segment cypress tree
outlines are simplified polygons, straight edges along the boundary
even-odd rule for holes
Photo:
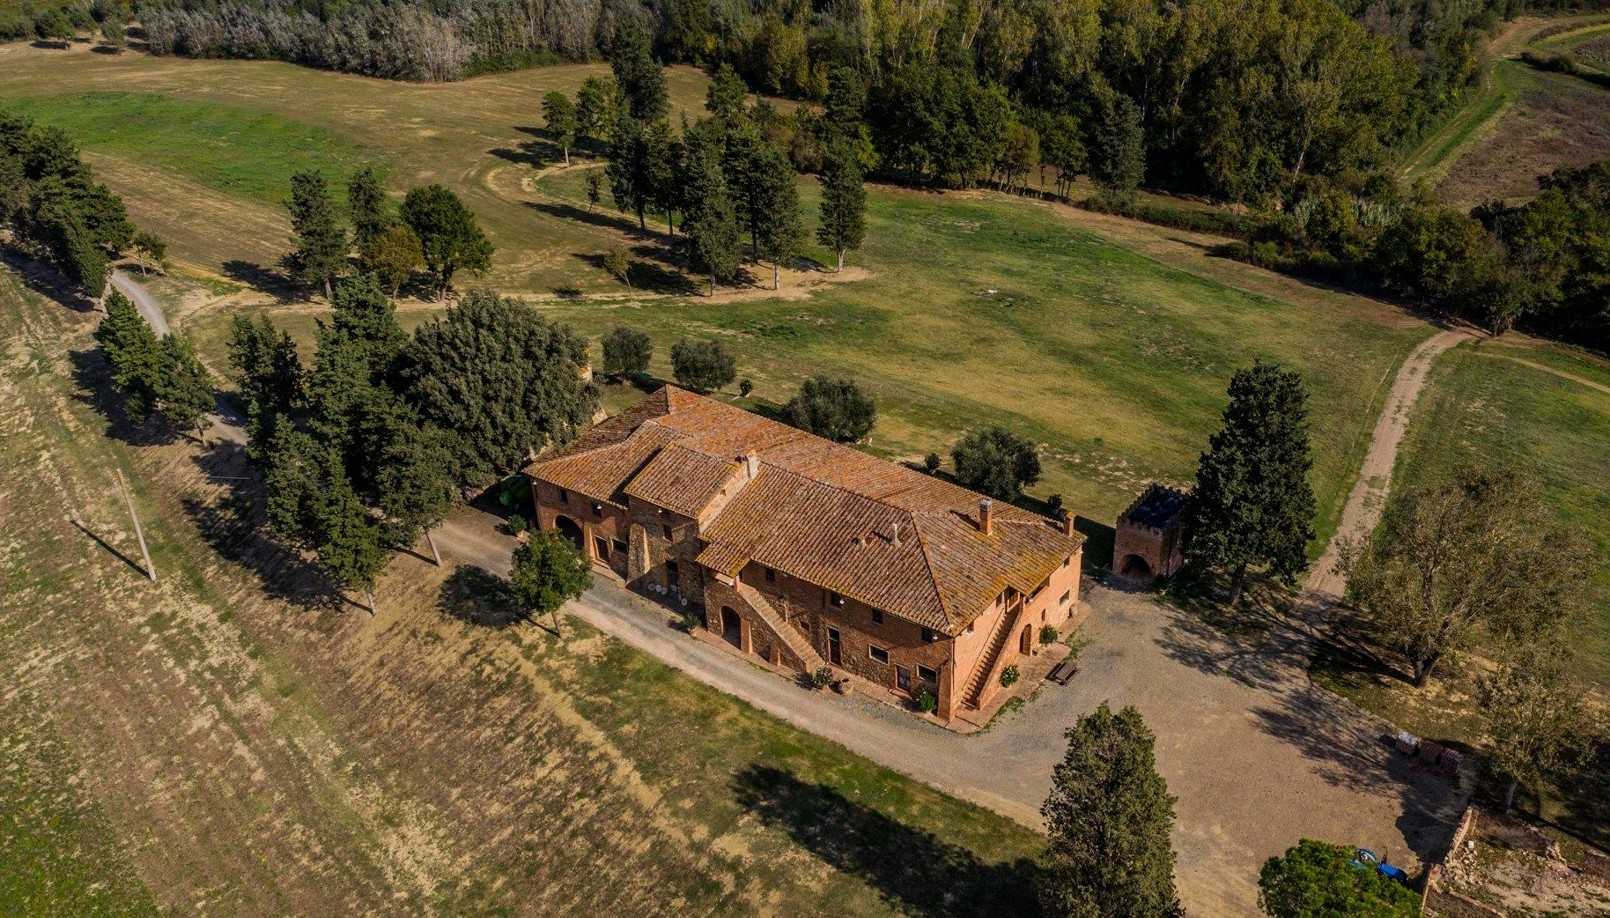
[[[864,240],[866,196],[859,165],[851,149],[842,142],[830,146],[824,159],[821,181],[820,219],[817,231],[817,241],[834,252],[837,259],[837,270],[842,270],[847,251],[859,249]]]
[[[649,33],[634,19],[628,19],[617,32],[610,54],[610,65],[630,117],[646,124],[664,117],[670,112],[667,87],[664,73],[658,62],[653,59]]]
[[[1053,771],[1053,789],[1041,810],[1047,825],[1049,840],[1046,872],[1039,891],[1044,914],[1112,918],[1146,918],[1181,914],[1173,882],[1174,855],[1170,842],[1174,802],[1155,766],[1154,737],[1134,707],[1126,707],[1115,715],[1105,702],[1066,732],[1069,744],[1063,760]]]
[[[159,342],[153,330],[132,304],[120,293],[114,291],[108,296],[105,316],[95,330],[94,336],[110,369],[113,389],[123,397],[126,411],[137,423],[142,422],[157,405],[162,369],[162,360]]]
[[[322,284],[327,297],[333,297],[332,281],[345,264],[348,247],[346,234],[339,224],[326,181],[319,172],[300,172],[293,175],[291,181],[291,197],[284,203],[290,216],[297,247],[289,259],[298,278],[307,283]]]
[[[779,289],[780,262],[797,254],[805,237],[794,170],[784,153],[774,145],[763,143],[751,174],[758,187],[756,196],[758,201],[755,241],[757,260],[770,260],[773,265],[773,290]]]
[[[213,411],[216,398],[211,378],[197,357],[193,345],[186,335],[172,332],[160,341],[160,370],[157,393],[161,414],[176,431],[196,430],[198,441],[204,441],[204,425],[207,415]]]
[[[1193,495],[1186,512],[1186,560],[1200,570],[1232,571],[1231,604],[1239,603],[1249,568],[1259,565],[1284,582],[1293,583],[1307,564],[1306,545],[1314,536],[1315,499],[1307,477],[1312,464],[1307,422],[1307,392],[1300,375],[1259,359],[1252,367],[1233,374],[1221,429],[1211,437],[1208,449],[1200,458]]]
[[[349,217],[353,226],[354,241],[360,252],[367,251],[391,222],[387,212],[387,203],[379,172],[372,165],[366,164],[354,174],[348,184],[347,193]]]
[[[736,276],[740,260],[740,248],[737,219],[726,181],[713,150],[706,144],[688,149],[690,181],[688,191],[689,210],[684,221],[684,233],[687,237],[692,268],[708,274],[712,296],[718,282],[730,280]]]

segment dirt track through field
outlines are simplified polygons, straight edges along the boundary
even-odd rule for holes
[[[1310,593],[1328,597],[1339,597],[1344,587],[1342,577],[1334,570],[1344,544],[1366,537],[1379,522],[1389,495],[1393,468],[1414,407],[1429,376],[1431,365],[1439,354],[1474,336],[1469,330],[1453,329],[1440,332],[1419,345],[1404,361],[1400,367],[1376,426],[1361,469],[1345,505],[1339,526],[1323,554],[1310,570],[1305,586]]]

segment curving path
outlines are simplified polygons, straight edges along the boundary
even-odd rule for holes
[[[128,298],[151,326],[159,339],[170,334],[170,328],[163,312],[156,300],[143,285],[136,281],[120,268],[113,268],[110,277],[110,285]]]
[[[1463,328],[1440,331],[1416,347],[1399,368],[1376,426],[1359,475],[1347,499],[1339,525],[1322,556],[1311,569],[1304,586],[1308,592],[1333,599],[1340,596],[1344,584],[1335,569],[1342,545],[1359,540],[1371,533],[1379,522],[1389,495],[1393,467],[1414,406],[1428,377],[1431,365],[1437,356],[1463,341],[1474,338],[1474,333]]]

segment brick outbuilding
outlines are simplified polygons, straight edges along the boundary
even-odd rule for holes
[[[1127,582],[1139,585],[1148,585],[1158,577],[1172,577],[1183,565],[1183,514],[1188,498],[1188,492],[1153,482],[1119,517],[1116,523],[1112,572]]]

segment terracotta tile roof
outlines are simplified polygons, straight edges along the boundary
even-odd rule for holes
[[[739,463],[719,458],[674,443],[664,448],[622,488],[624,493],[689,517],[696,517],[730,480],[738,476],[742,467]]]
[[[709,543],[698,562],[731,574],[749,558],[949,635],[961,632],[1008,586],[1028,594],[1082,544],[1083,536],[1066,536],[1046,518],[996,501],[990,536],[977,529],[979,494],[717,401],[667,386],[630,411],[602,423],[559,452],[539,460],[530,471],[539,478],[601,500],[629,493],[681,513],[707,504],[719,490],[718,471],[731,468],[743,486],[700,534]],[[752,481],[736,464],[740,456],[757,455],[760,471]]]

